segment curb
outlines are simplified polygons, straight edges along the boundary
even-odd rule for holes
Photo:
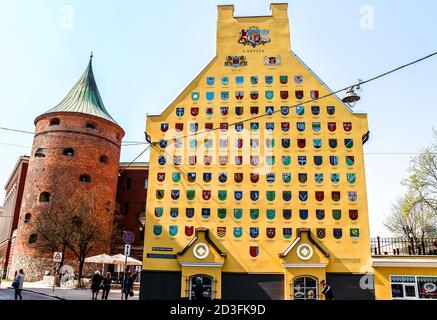
[[[24,289],[23,287],[22,291],[32,292],[33,293],[41,295],[50,297],[60,300],[68,300],[66,299],[55,295],[45,294],[47,293],[42,293],[40,292],[27,289]]]

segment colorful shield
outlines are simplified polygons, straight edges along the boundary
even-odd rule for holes
[[[357,200],[357,192],[355,191],[348,191],[348,197],[349,201],[354,202]]]
[[[257,100],[259,96],[259,95],[258,91],[251,91],[250,94],[251,99],[253,100]]]
[[[158,190],[156,190],[156,198],[159,199],[163,199],[164,197],[164,190],[160,189]]]
[[[259,247],[257,246],[250,246],[249,251],[250,255],[253,257],[257,257],[259,254]]]
[[[317,90],[311,90],[310,93],[311,99],[315,100],[319,98],[319,91]]]
[[[299,148],[305,148],[306,146],[306,139],[297,139],[297,144]]]
[[[343,127],[346,132],[350,132],[352,129],[352,123],[350,122],[344,122],[343,125]]]
[[[257,238],[259,235],[259,228],[257,227],[250,227],[250,234],[251,238]]]
[[[320,149],[322,146],[322,139],[316,138],[318,139],[313,139],[313,145],[315,149]]]
[[[296,99],[300,100],[303,99],[304,95],[304,92],[301,90],[297,90],[296,89],[295,94]]]
[[[316,231],[317,237],[320,239],[324,239],[326,235],[326,231],[325,228],[317,228]]]
[[[259,164],[259,156],[250,156],[250,161],[251,165],[255,166]]]
[[[324,191],[315,191],[315,196],[316,200],[320,202],[324,200]]]
[[[301,166],[305,166],[307,162],[307,160],[306,156],[298,156],[298,164]]]
[[[184,114],[184,109],[183,107],[180,107],[176,108],[176,113],[177,117],[182,117]]]
[[[304,209],[300,209],[299,211],[299,215],[300,219],[305,220],[308,218],[308,210]]]
[[[202,208],[201,215],[202,213],[202,218],[206,219],[210,217],[210,208]]]
[[[207,183],[211,182],[212,178],[212,173],[205,173],[207,172],[203,173],[203,181]]]
[[[195,198],[195,190],[187,190],[186,193],[187,199],[191,201],[192,200]]]
[[[329,157],[330,161],[330,164],[333,166],[337,166],[339,162],[338,160],[338,156],[331,156]]]
[[[220,96],[221,98],[221,100],[226,101],[229,99],[229,92],[227,91],[222,91]]]
[[[280,75],[279,79],[281,84],[287,84],[288,82],[288,76],[286,75]]]
[[[290,191],[284,191],[283,190],[282,195],[283,200],[287,202],[291,200],[292,198],[292,192]]]
[[[153,232],[155,236],[158,236],[162,234],[162,225],[154,225],[153,228]]]
[[[303,184],[307,182],[307,173],[300,173],[299,172],[298,177],[299,182]]]
[[[299,200],[303,202],[304,202],[308,200],[308,192],[306,191],[299,191]]]
[[[284,132],[288,132],[290,129],[290,123],[288,122],[281,122],[281,130]]]
[[[288,99],[289,95],[289,92],[286,90],[282,90],[281,92],[280,90],[280,95],[281,99],[285,100]]]
[[[197,116],[199,113],[199,107],[192,107],[191,110],[191,115],[193,116]]]
[[[305,107],[303,106],[296,106],[296,114],[299,116],[303,116],[305,112]]]
[[[296,127],[299,132],[303,132],[305,129],[305,122],[297,122],[296,125]]]
[[[250,125],[251,130],[254,131],[258,131],[259,129],[259,123],[257,122],[251,122]]]
[[[250,209],[250,218],[253,220],[255,220],[259,218],[259,209]]]
[[[275,237],[276,231],[276,229],[274,228],[266,228],[266,233],[267,237],[271,239]]]
[[[274,92],[272,91],[265,91],[265,97],[268,101],[269,100],[273,99],[274,95]]]
[[[204,156],[204,165],[208,165],[207,166],[212,164],[212,156]]]
[[[217,227],[217,233],[218,237],[222,238],[225,237],[226,233],[226,227]]]
[[[171,197],[174,201],[175,200],[179,199],[180,195],[180,190],[171,190]]]
[[[273,166],[275,163],[275,156],[266,156],[266,164],[270,166]]]
[[[163,216],[163,211],[164,211],[162,207],[158,207],[156,208],[155,209],[155,216],[158,217],[158,218]]]
[[[259,180],[259,173],[250,173],[250,179],[252,183],[257,183]]]
[[[290,183],[291,181],[291,173],[282,173],[282,181],[285,183]]]
[[[331,182],[335,184],[339,183],[340,177],[338,173],[331,173]]]
[[[211,196],[211,190],[202,190],[202,198],[205,200],[210,200]]]
[[[165,173],[160,172],[160,173],[157,174],[157,179],[159,182],[163,182],[165,179]]]
[[[180,165],[182,161],[182,157],[180,156],[174,156],[173,159],[173,164],[176,165]]]
[[[275,144],[275,139],[269,138],[267,138],[266,141],[266,147],[269,148],[274,148]]]
[[[321,166],[323,162],[323,157],[321,156],[314,156],[314,164],[317,166]]]
[[[178,132],[182,132],[183,130],[184,124],[182,123],[176,123],[175,126],[176,131]]]
[[[332,200],[336,202],[340,201],[341,197],[341,195],[340,191],[332,191],[331,194]]]
[[[321,123],[319,122],[313,122],[312,125],[312,130],[315,132],[319,132],[321,129]]]
[[[195,139],[190,139],[189,144],[190,148],[195,149],[197,146],[197,140]]]
[[[324,179],[324,177],[323,173],[315,173],[315,181],[318,185],[319,184],[323,183]]]
[[[251,76],[250,79],[250,83],[253,85],[257,85],[258,83],[258,76]]]
[[[170,236],[176,236],[178,232],[178,226],[174,225],[170,225],[172,226],[169,226],[169,232]]]
[[[226,217],[226,208],[218,208],[217,210],[218,218],[223,219]]]
[[[235,79],[235,81],[237,85],[241,85],[244,84],[244,76],[236,76]]]
[[[236,124],[235,125],[235,129],[238,133],[239,132],[243,131],[244,127],[244,124],[242,123],[238,123]]]
[[[344,139],[344,143],[346,148],[351,149],[353,146],[353,139]]]
[[[243,210],[240,208],[234,208],[234,218],[238,220],[242,218]]]
[[[332,210],[332,215],[334,220],[338,220],[341,219],[341,210],[337,209],[333,209],[335,210]]]
[[[334,238],[339,239],[343,238],[342,237],[342,229],[338,228],[334,228],[333,230],[333,234]]]
[[[336,123],[334,122],[328,122],[327,126],[329,131],[333,132],[336,131]]]
[[[233,230],[233,234],[235,238],[241,238],[243,233],[242,232],[242,227],[234,227]]]
[[[283,228],[283,237],[286,239],[290,239],[292,236],[292,228]]]
[[[259,111],[259,108],[256,106],[251,106],[250,109],[250,114],[253,116],[258,115]]]
[[[229,83],[229,77],[222,77],[221,80],[222,85],[227,86]]]
[[[291,157],[289,156],[282,156],[282,162],[284,166],[289,166],[291,163]]]
[[[358,210],[349,210],[349,215],[350,219],[354,221],[358,219]]]
[[[266,125],[266,130],[271,132],[274,131],[274,123],[272,122],[267,122]]]
[[[228,140],[226,139],[220,139],[219,142],[219,147],[222,149],[226,149],[228,146]]]
[[[274,201],[275,199],[275,191],[266,191],[266,199],[269,201]]]
[[[294,78],[295,83],[298,84],[302,84],[303,82],[303,75],[295,75]]]
[[[265,114],[268,115],[272,115],[274,112],[274,107],[272,106],[266,106],[265,109]]]
[[[236,91],[235,94],[235,98],[239,101],[241,101],[244,97],[244,92],[242,91]]]
[[[187,178],[188,182],[192,183],[195,182],[196,178],[196,173],[189,172],[191,173],[187,173]]]
[[[259,139],[250,139],[250,144],[251,148],[255,149],[259,147]]]
[[[193,218],[195,213],[195,209],[193,208],[186,208],[186,217],[189,219]]]
[[[267,173],[266,176],[266,181],[269,183],[274,183],[275,179],[275,173]]]
[[[214,110],[213,106],[208,106],[205,108],[205,112],[207,116],[212,116],[214,111]],[[212,124],[205,124],[205,129],[212,130],[212,125],[214,124],[210,123]]]
[[[198,123],[190,123],[190,131],[193,132],[197,132],[198,130]]]
[[[350,237],[353,239],[358,239],[359,237],[359,229],[357,228],[351,228],[350,231]]]
[[[220,114],[223,116],[227,116],[229,112],[229,107],[225,106],[221,106],[223,107],[220,107]]]
[[[346,159],[346,164],[349,166],[353,166],[355,161],[354,156],[346,156],[345,161]]]
[[[259,191],[250,191],[250,198],[252,201],[256,201],[259,200]]]
[[[161,131],[163,132],[167,132],[169,127],[169,124],[167,123],[161,123]]]
[[[321,209],[316,209],[316,218],[319,220],[323,220],[325,217],[325,210]]]
[[[327,106],[327,114],[330,115],[334,115],[335,113],[335,107],[333,106]]]
[[[194,101],[198,101],[200,97],[200,93],[198,92],[192,92],[191,95],[192,100]]]
[[[311,106],[311,111],[313,115],[318,116],[320,113],[320,106]]]
[[[243,180],[243,173],[234,173],[234,181],[237,183],[241,183]]]
[[[194,232],[194,226],[185,226],[185,235],[188,236],[192,236]]]
[[[235,140],[235,144],[236,148],[240,149],[243,148],[243,144],[244,140],[241,138]]]
[[[168,143],[167,140],[160,140],[160,144],[159,142],[160,148],[164,149],[165,148],[166,148]]]
[[[239,116],[243,115],[244,111],[244,107],[240,106],[236,106],[238,107],[235,107],[235,112],[237,116]]]
[[[354,173],[347,173],[347,179],[348,183],[353,184],[357,183],[356,182],[356,174]]]
[[[228,162],[228,156],[219,156],[219,164],[223,166],[227,164]]]
[[[329,139],[329,147],[333,149],[337,148],[337,139]]]
[[[222,173],[224,172],[220,173],[219,174],[218,179],[220,183],[225,183],[227,180],[227,173]]]
[[[266,214],[268,220],[273,220],[275,217],[275,209],[267,209]]]
[[[241,191],[234,191],[234,198],[237,202],[238,201],[242,200],[243,196],[243,192]]]
[[[284,116],[289,114],[289,109],[291,109],[287,106],[281,106],[281,114],[284,115]]]
[[[273,84],[273,76],[268,76],[270,75],[266,76],[265,77],[265,82],[268,86],[269,85]]]
[[[214,85],[215,81],[215,77],[207,77],[206,80],[207,85],[210,86]]]
[[[221,201],[225,201],[227,197],[227,191],[225,190],[218,190],[218,200]]]

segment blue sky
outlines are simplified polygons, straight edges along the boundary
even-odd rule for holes
[[[186,1],[166,0],[155,1],[51,0],[0,0],[0,126],[32,131],[35,117],[57,104],[66,94],[80,76],[87,64],[90,51],[94,51],[94,72],[104,103],[111,114],[127,132],[125,140],[143,141],[144,137],[145,114],[161,112],[215,55],[216,4],[235,4],[235,15],[268,15],[270,2],[257,0],[226,2],[199,0]],[[296,1],[288,1],[292,50],[334,90],[385,71],[430,53],[436,50],[437,24],[435,20],[437,5],[436,1],[352,0],[316,0]],[[437,109],[435,105],[434,91],[437,86],[437,57],[363,86],[362,99],[356,109],[368,113],[371,137],[365,148],[365,155],[371,229],[371,235],[389,235],[381,223],[390,210],[391,204],[404,192],[400,182],[406,175],[411,155],[381,154],[374,153],[415,153],[432,142],[432,126],[437,127]],[[4,186],[18,157],[29,153],[29,148],[6,146],[1,143],[8,143],[31,146],[32,135],[0,131],[0,186]],[[374,13],[373,28],[362,28],[363,13],[359,10],[364,6],[370,6]],[[140,146],[123,147],[122,161],[131,161],[141,150]],[[0,190],[0,200],[4,195],[4,190]],[[140,160],[148,160],[147,153]]]

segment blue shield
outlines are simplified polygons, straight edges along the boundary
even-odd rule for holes
[[[154,225],[153,227],[153,231],[154,235],[158,236],[162,234],[162,225]]]
[[[220,113],[223,117],[224,116],[228,115],[229,111],[229,107],[225,106],[221,106],[223,107],[220,107]]]
[[[305,110],[304,106],[296,106],[296,113],[299,117],[300,116],[304,115],[305,111]]]
[[[275,161],[275,156],[266,156],[266,161],[267,165],[271,166],[274,165]]]
[[[286,239],[290,239],[292,236],[292,228],[283,228],[283,237]]]
[[[200,93],[198,92],[192,92],[191,95],[192,100],[194,101],[198,101],[200,97]]]
[[[337,166],[338,164],[338,156],[330,156],[330,164],[333,166]]]
[[[198,123],[190,123],[190,131],[193,132],[197,132],[198,130]]]
[[[235,126],[235,128],[237,132],[241,132],[244,128],[244,124],[242,123],[237,123]]]
[[[163,209],[162,207],[159,207],[155,208],[155,216],[158,217],[158,218],[163,216]]]
[[[234,227],[233,232],[234,237],[237,238],[241,238],[242,234],[242,227]]]
[[[299,132],[303,132],[305,129],[305,122],[297,122],[296,125],[297,129]]]
[[[316,116],[320,114],[320,107],[318,106],[311,106],[311,110],[312,114]]]
[[[265,91],[265,97],[268,101],[269,100],[273,99],[274,95],[274,92],[272,91]]]
[[[188,182],[192,183],[195,182],[196,178],[196,173],[193,173],[191,172],[187,174],[187,176]]]
[[[325,217],[325,210],[321,209],[316,209],[316,218],[319,220],[323,220]]]
[[[289,166],[291,163],[291,157],[289,156],[282,156],[282,162],[284,166]]]
[[[345,139],[344,142],[346,148],[351,149],[353,146],[353,139]]]
[[[257,85],[258,83],[258,76],[251,76],[250,79],[250,83],[253,85]]]
[[[313,145],[315,149],[320,149],[322,145],[322,139],[313,139]]]
[[[338,173],[331,173],[331,182],[337,184],[335,183],[339,183],[340,177]]]
[[[238,220],[242,218],[243,211],[241,210],[243,209],[238,208],[234,208],[234,218]]]
[[[339,239],[343,238],[342,237],[342,229],[338,228],[334,228],[333,230],[333,234],[334,238]]]
[[[321,156],[314,156],[314,163],[317,167],[318,166],[322,165],[323,161],[323,157]]]
[[[299,191],[299,200],[303,202],[304,202],[308,200],[308,192],[306,191]]]
[[[229,83],[229,77],[222,77],[221,81],[222,85],[227,86]]]
[[[348,183],[352,184],[356,183],[356,174],[354,173],[347,173],[347,179]]]
[[[173,172],[172,175],[172,181],[177,183],[178,182],[180,181],[181,176],[180,172]]]
[[[283,209],[283,218],[286,220],[290,220],[292,216],[292,210],[290,209]]]
[[[160,148],[164,149],[165,148],[167,147],[167,140],[160,140]]]
[[[221,99],[225,101],[229,99],[229,93],[228,91],[224,91],[222,92],[221,93]]]
[[[259,198],[259,191],[250,191],[250,199],[253,201],[257,201]]]
[[[164,132],[168,131],[169,125],[168,123],[161,123],[161,131]]]
[[[215,77],[207,77],[206,80],[207,85],[210,86],[214,85],[215,81]]]
[[[274,112],[274,107],[272,106],[266,106],[265,109],[265,113],[268,115],[272,115]]]
[[[299,173],[298,175],[298,179],[301,184],[302,182],[302,184],[307,182],[307,174],[305,173]]]
[[[337,139],[329,139],[329,147],[333,149],[337,148]]]
[[[315,132],[319,132],[321,129],[321,123],[319,122],[313,122],[312,125],[312,130]]]
[[[289,149],[291,142],[290,144],[290,139],[288,138],[286,139],[281,139],[281,141],[282,147],[287,149],[288,147]]]
[[[300,209],[302,210],[299,210],[299,215],[300,219],[305,220],[308,218],[308,210],[304,209]]]
[[[327,114],[330,115],[334,115],[335,113],[335,106],[327,106]]]
[[[283,190],[282,195],[283,200],[287,202],[291,200],[292,198],[292,192],[290,191],[284,191]]]
[[[307,161],[306,158],[306,156],[298,156],[298,164],[301,166],[305,166]]]
[[[274,183],[275,179],[275,173],[267,173],[266,176],[266,181],[269,183]]]
[[[180,107],[176,108],[176,114],[178,117],[182,117],[184,114],[184,109],[183,107]]]
[[[206,92],[206,98],[209,102],[210,101],[214,100],[214,92]]]
[[[272,122],[267,122],[266,125],[266,130],[269,131],[273,131],[274,129],[274,123]]]
[[[289,114],[289,107],[287,106],[281,106],[281,114],[284,115],[284,116]]]
[[[171,197],[173,200],[177,200],[180,196],[180,190],[171,190]]]
[[[206,219],[210,217],[210,208],[202,208],[201,215],[202,213],[202,218]]]
[[[273,84],[273,76],[267,75],[269,76],[265,76],[265,82],[268,86],[269,85]]]
[[[244,84],[244,77],[242,76],[236,76],[235,80],[237,85],[241,85]]]
[[[218,179],[220,183],[225,183],[227,180],[227,173],[220,173]]]
[[[211,181],[212,177],[212,173],[203,173],[203,178],[204,182],[208,183],[209,182]]]
[[[186,217],[190,219],[194,217],[195,209],[193,208],[186,208]]]
[[[170,236],[176,236],[178,232],[178,226],[172,225],[170,226],[169,227],[169,232]]]
[[[234,191],[234,197],[236,201],[238,201],[242,200],[243,196],[243,192],[241,191]]]
[[[250,234],[251,238],[257,238],[259,235],[259,228],[257,227],[250,227]]]
[[[244,111],[244,107],[240,106],[236,106],[238,107],[235,107],[235,112],[237,116],[239,116],[243,115]]]
[[[321,184],[322,183],[324,179],[323,177],[323,173],[315,173],[315,182],[319,184]]]
[[[173,219],[174,218],[178,217],[178,212],[179,214],[178,208],[170,208],[170,215]]]

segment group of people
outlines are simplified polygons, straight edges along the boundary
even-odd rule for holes
[[[91,282],[92,300],[97,300],[100,290],[102,290],[102,294],[101,299],[107,301],[109,293],[111,289],[112,277],[110,272],[108,271],[104,277],[99,271],[96,271],[92,277]],[[120,279],[122,292],[123,294],[123,298],[126,300],[134,295],[133,288],[134,282],[137,275],[132,273],[131,271],[127,271],[124,276]]]

